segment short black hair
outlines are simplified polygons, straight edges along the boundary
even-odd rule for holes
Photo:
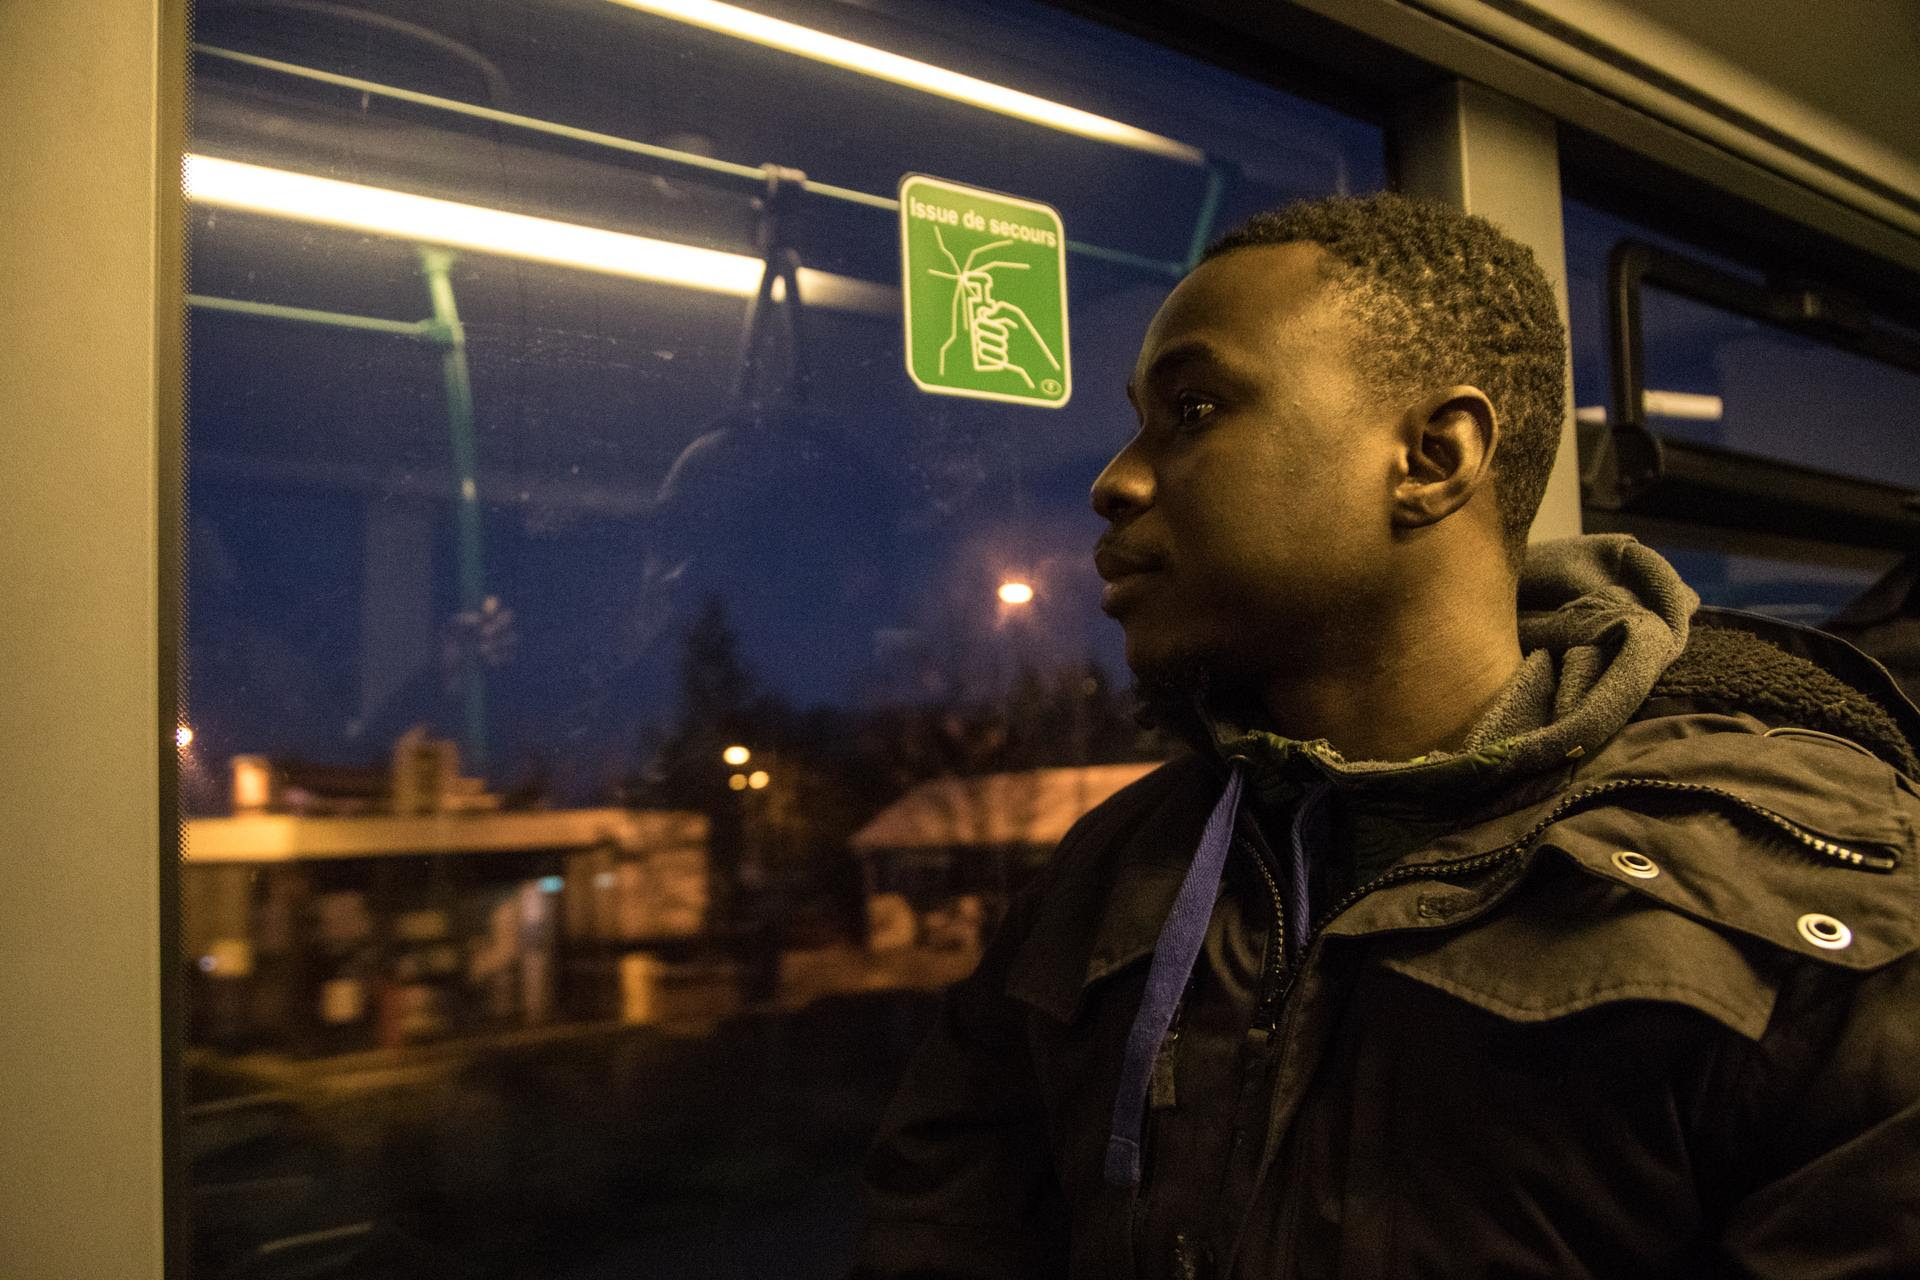
[[[1324,248],[1326,274],[1356,318],[1356,362],[1382,395],[1411,397],[1455,383],[1472,384],[1487,393],[1500,417],[1503,434],[1492,465],[1495,494],[1509,566],[1518,567],[1558,449],[1565,410],[1566,336],[1552,288],[1529,248],[1507,236],[1485,219],[1433,201],[1381,193],[1298,202],[1254,217],[1213,244],[1203,261],[1249,247],[1308,242]]]

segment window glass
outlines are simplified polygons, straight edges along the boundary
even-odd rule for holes
[[[1650,428],[1663,436],[1721,447],[1842,475],[1920,488],[1920,452],[1910,447],[1910,406],[1920,402],[1920,376],[1651,286],[1643,294],[1644,363]],[[1630,531],[1668,556],[1709,604],[1745,608],[1817,626],[1866,589],[1899,559],[1899,552],[1727,532],[1589,510],[1587,528]],[[1758,282],[1767,271],[1571,199],[1564,206],[1576,406],[1583,420],[1601,421],[1611,408],[1607,299],[1607,258],[1617,243],[1638,240]]]
[[[1121,388],[1152,310],[1210,234],[1286,199],[1383,185],[1377,128],[1035,4],[658,5],[594,0],[400,0],[367,6],[243,0],[198,6],[192,143],[189,576],[182,739],[195,1275],[836,1276],[858,1228],[855,1165],[940,987],[967,972],[1011,891],[1071,821],[1160,756],[1131,718],[1118,632],[1098,613],[1089,484],[1133,428]],[[904,366],[898,183],[915,172],[1051,206],[1063,225],[1068,326],[1017,310],[1016,266],[953,264],[953,354],[1017,395],[1060,374],[1062,406],[923,392]]]

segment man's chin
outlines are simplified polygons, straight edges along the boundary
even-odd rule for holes
[[[1199,649],[1172,649],[1155,652],[1138,652],[1130,645],[1127,662],[1135,677],[1131,692],[1136,706],[1136,718],[1147,724],[1164,727],[1190,714],[1195,705],[1208,701],[1219,691],[1223,683],[1220,663],[1214,655]]]

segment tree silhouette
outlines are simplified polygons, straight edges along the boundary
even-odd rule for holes
[[[739,723],[754,697],[757,682],[738,652],[738,639],[728,617],[726,605],[719,596],[709,597],[687,630],[680,667],[680,704],[676,726],[676,739],[689,742],[697,738],[720,737],[745,727]]]
[[[724,748],[754,737],[753,710],[757,682],[742,656],[723,599],[709,597],[688,626],[682,642],[678,704],[671,728],[644,770],[643,781],[627,790],[631,800],[647,806],[699,811],[710,819],[709,858],[717,914],[732,910],[739,886],[743,840],[741,805],[727,782],[734,771],[722,759]]]

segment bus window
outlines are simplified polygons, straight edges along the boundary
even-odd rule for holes
[[[1077,815],[1151,766],[1163,748],[1131,721],[1118,632],[1098,614],[1089,484],[1132,425],[1121,389],[1148,317],[1209,235],[1288,197],[1380,188],[1384,146],[1376,126],[1034,3],[872,5],[798,0],[688,6],[595,0],[396,0],[361,7],[253,0],[198,7],[192,145],[189,567],[181,751],[194,1273],[203,1276],[837,1276],[859,1227],[854,1168],[940,987],[967,972],[1012,890]],[[940,224],[939,259],[903,281],[900,181],[913,173],[971,194]],[[909,375],[902,284],[935,290],[935,369]],[[1065,291],[1028,283],[1058,264]]]
[[[1920,374],[1670,292],[1651,287],[1645,291],[1642,311],[1646,424],[1665,438],[1719,447],[1801,467],[1892,485],[1920,489],[1920,454],[1910,447],[1909,406],[1920,402]],[[1741,608],[1815,626],[1825,622],[1901,560],[1896,547],[1773,534],[1764,529],[1730,530],[1695,521],[1587,509],[1584,519],[1589,532],[1614,529],[1635,534],[1667,556],[1709,604]],[[1624,241],[1644,242],[1758,283],[1767,275],[1760,267],[1686,243],[1572,198],[1564,203],[1576,414],[1588,427],[1606,422],[1611,406],[1606,288],[1609,254]]]

